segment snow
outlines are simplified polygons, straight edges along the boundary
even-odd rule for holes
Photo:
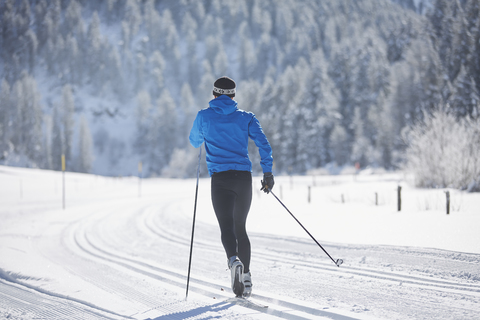
[[[300,222],[305,226],[334,259],[343,259],[344,263],[339,269],[312,240],[273,196],[259,192],[260,177],[254,177],[254,196],[247,225],[252,245],[253,302],[269,305],[268,309],[242,306],[236,303],[229,287],[230,279],[215,217],[211,204],[208,178],[200,179],[190,285],[187,300],[185,295],[196,180],[152,179],[139,180],[135,177],[113,178],[65,172],[66,209],[62,208],[62,172],[0,166],[0,318],[15,319],[273,319],[475,319],[480,310],[480,194],[441,189],[431,190],[413,188],[411,177],[400,173],[372,174],[366,170],[357,175],[276,177],[275,193]],[[402,209],[397,211],[397,188],[401,185]],[[451,194],[451,211],[446,215],[446,190]]]

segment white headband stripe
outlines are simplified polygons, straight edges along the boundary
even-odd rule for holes
[[[235,88],[231,89],[223,89],[215,87],[213,87],[213,91],[216,93],[218,93],[222,95],[235,94]]]

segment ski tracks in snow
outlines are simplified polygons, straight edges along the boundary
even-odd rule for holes
[[[71,319],[75,320],[116,319],[121,319],[125,318],[107,310],[99,310],[96,306],[91,306],[81,301],[76,301],[72,298],[58,296],[45,291],[38,293],[38,288],[30,289],[23,284],[16,284],[4,281],[0,281],[0,300],[2,300],[2,304],[8,305],[11,311],[6,311],[0,312],[0,318],[7,319]]]
[[[204,305],[188,311],[188,305],[170,302],[162,303],[158,300],[148,301],[136,299],[148,309],[131,316],[140,318],[146,314],[157,314],[156,319],[181,319],[200,315],[195,313],[213,312],[217,314],[223,312],[222,318],[237,318],[238,306],[251,310],[241,312],[239,318],[279,318],[300,320],[305,319],[322,319],[326,316],[336,319],[357,319],[345,315],[319,310],[313,307],[289,301],[284,301],[277,297],[259,296],[257,297],[269,302],[269,307],[262,310],[247,304],[239,304],[231,299],[232,294],[229,289],[222,289],[227,283],[209,278],[196,277],[191,277],[190,286],[190,292],[215,302],[210,305]],[[184,270],[168,267],[158,261],[153,261],[139,255],[135,256],[117,249],[123,241],[124,232],[120,232],[115,240],[115,233],[107,226],[111,225],[111,219],[122,219],[122,214],[118,211],[101,217],[101,219],[97,216],[90,221],[84,221],[70,230],[69,237],[72,243],[84,254],[95,260],[136,274],[157,281],[159,285],[175,293],[184,292],[186,284],[186,276]],[[155,239],[162,239],[168,244],[188,248],[190,242],[184,237],[175,235],[168,231],[168,225],[156,225],[154,219],[157,214],[163,210],[157,206],[153,204],[135,212],[126,212],[125,218],[128,222],[123,225],[137,228],[138,233],[133,236],[137,237],[142,234]],[[222,250],[219,246],[198,241],[196,248],[218,252]],[[164,208],[172,205],[167,203]],[[150,242],[145,238],[146,243]],[[177,298],[181,298],[178,293]]]
[[[217,225],[197,220],[189,298],[185,301],[186,276],[191,230],[190,198],[179,192],[166,199],[151,197],[140,199],[127,199],[87,206],[88,213],[78,218],[50,225],[36,246],[41,255],[76,279],[66,292],[57,292],[58,284],[39,287],[10,279],[0,280],[0,297],[19,314],[10,314],[10,318],[87,319],[202,319],[207,318],[244,319],[349,319],[474,318],[480,311],[479,255],[446,252],[440,250],[374,246],[357,246],[326,244],[326,248],[334,257],[344,259],[345,263],[339,268],[332,264],[320,249],[308,239],[288,238],[264,234],[251,234],[252,250],[253,300],[270,306],[264,310],[234,303],[229,285],[230,281]]]
[[[475,314],[479,308],[480,286],[477,282],[468,283],[443,279],[430,275],[415,275],[408,271],[400,272],[366,266],[346,264],[339,268],[330,263],[321,253],[315,253],[315,247],[303,239],[288,239],[265,235],[252,235],[252,241],[258,245],[253,248],[253,258],[258,268],[254,282],[254,299],[269,305],[267,310],[254,310],[253,319],[261,315],[289,319],[372,319],[377,317],[408,318],[415,315],[431,316],[445,311],[463,317]],[[129,208],[83,221],[71,231],[73,242],[84,254],[100,262],[155,281],[159,285],[176,294],[176,298],[180,299],[186,284],[186,271],[181,268],[176,255],[186,253],[190,243],[190,227],[187,215],[180,214],[182,199],[171,199],[160,203],[149,204],[135,209]],[[146,311],[139,311],[134,317],[155,311],[159,319],[192,317],[196,313],[211,312],[234,318],[230,300],[231,296],[228,276],[216,276],[208,273],[209,264],[220,264],[224,253],[214,226],[197,222],[197,229],[201,236],[196,236],[194,250],[201,263],[192,262],[206,276],[200,276],[194,272],[190,282],[190,291],[207,299],[214,299],[212,304],[198,305],[192,309],[191,305],[172,302],[170,298],[165,304],[159,303],[158,296],[153,298],[141,298],[132,294],[129,289],[122,294],[129,296],[145,306]],[[337,245],[336,251],[345,256],[359,248]],[[384,247],[387,255],[400,249]],[[271,288],[281,294],[274,294],[268,290],[270,282],[275,285]],[[297,275],[281,277],[284,273],[293,271]],[[454,303],[446,306],[441,302],[453,299]],[[388,310],[394,303],[399,309]],[[271,249],[280,244],[283,249]],[[377,250],[367,246],[362,250]],[[310,281],[301,275],[310,276]],[[431,305],[422,307],[427,301]],[[438,254],[437,259],[445,258]],[[293,286],[289,295],[288,288]],[[304,291],[299,295],[294,292]],[[382,311],[379,306],[387,309]],[[478,258],[474,263],[478,265]]]

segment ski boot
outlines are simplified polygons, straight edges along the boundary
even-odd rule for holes
[[[231,282],[232,290],[235,294],[238,297],[242,297],[244,292],[243,273],[243,267],[244,269],[243,263],[239,260],[237,256],[233,256],[229,258],[229,260],[228,265],[230,269],[231,273]]]
[[[243,278],[244,288],[243,297],[246,298],[250,297],[252,292],[252,288],[251,273],[249,272],[243,274]]]

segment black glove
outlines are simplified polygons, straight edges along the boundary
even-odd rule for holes
[[[263,180],[261,180],[262,186],[261,191],[263,191],[268,194],[273,188],[274,184],[274,177],[272,173],[270,172],[268,172],[264,174]]]

